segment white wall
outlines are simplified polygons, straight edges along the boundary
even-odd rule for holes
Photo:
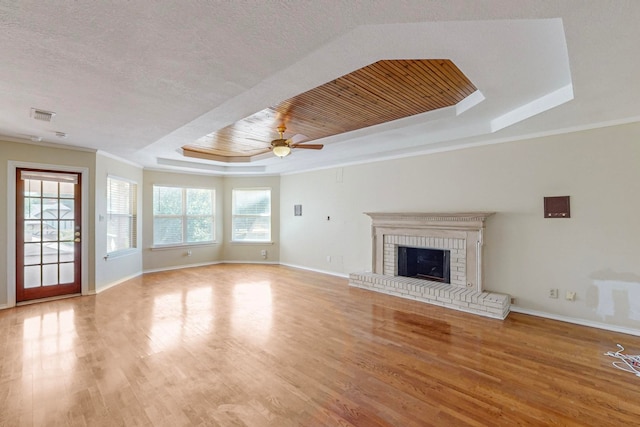
[[[517,297],[516,305],[528,310],[636,329],[640,321],[640,258],[637,243],[640,235],[640,123],[529,140],[286,176],[281,177],[281,263],[342,274],[371,269],[370,221],[363,211],[496,211],[487,223],[485,253],[485,288]],[[543,196],[571,196],[571,219],[543,219]],[[559,289],[562,298],[568,290],[577,292],[577,301],[547,298],[550,287]],[[293,217],[293,204],[303,204],[303,217]]]
[[[120,160],[98,153],[96,157],[95,192],[95,211],[96,215],[95,222],[96,226],[95,233],[95,287],[98,292],[142,273],[142,257],[141,253],[142,231],[142,204],[143,174],[142,169]],[[112,176],[132,181],[137,184],[137,201],[138,227],[137,232],[138,240],[136,249],[105,259],[107,252],[107,176]]]

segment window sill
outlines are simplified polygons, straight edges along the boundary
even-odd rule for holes
[[[251,246],[260,245],[273,245],[276,243],[272,241],[230,241],[229,243],[233,245],[253,245]]]
[[[110,253],[108,253],[103,257],[105,261],[111,260],[128,256],[140,253],[140,252],[137,248],[133,248],[131,249],[127,249],[114,252]]]
[[[198,247],[202,247],[213,246],[218,245],[218,242],[205,242],[201,243],[188,243],[180,244],[158,245],[150,246],[150,250],[154,251],[161,250],[181,249],[185,248]]]

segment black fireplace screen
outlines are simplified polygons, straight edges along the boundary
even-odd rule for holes
[[[397,260],[398,272],[398,276],[421,278],[423,279],[447,283],[450,283],[450,251],[446,250],[425,248],[418,248],[398,246]]]

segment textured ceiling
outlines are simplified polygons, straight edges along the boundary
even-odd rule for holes
[[[100,150],[147,167],[219,174],[275,174],[502,141],[640,119],[640,59],[636,49],[640,34],[640,3],[634,0],[564,1],[489,0],[481,3],[465,0],[378,0],[373,7],[369,2],[342,2],[338,8],[332,0],[247,2],[45,2],[0,0],[0,133],[3,138],[27,143],[34,137],[44,142]],[[282,160],[267,156],[248,165],[184,158],[181,148],[208,134],[376,61],[411,58],[450,58],[479,90],[454,106],[318,140],[326,146],[322,151],[300,150]],[[52,123],[37,122],[29,116],[32,107],[57,112]],[[56,131],[68,134],[65,139],[56,136]]]

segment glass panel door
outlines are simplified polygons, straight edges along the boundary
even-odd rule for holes
[[[81,249],[80,174],[65,172],[25,169],[17,169],[16,186],[16,296],[17,302],[69,294],[80,293],[81,288],[80,259]]]

